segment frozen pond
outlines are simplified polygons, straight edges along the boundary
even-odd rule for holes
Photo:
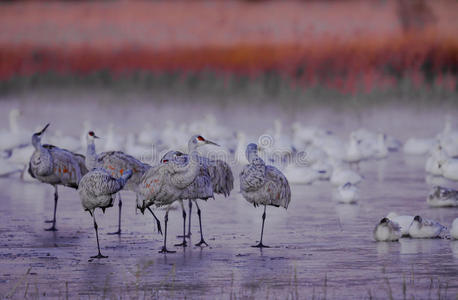
[[[57,220],[58,232],[46,232],[44,220],[51,217],[53,205],[53,188],[47,185],[23,182],[16,178],[0,179],[0,297],[25,298],[79,298],[84,299],[119,298],[192,298],[225,299],[239,298],[310,299],[388,299],[458,299],[458,242],[445,239],[419,240],[405,238],[393,243],[376,243],[371,235],[376,223],[390,211],[412,215],[419,214],[448,226],[458,214],[458,208],[429,208],[425,200],[431,187],[425,180],[424,157],[407,157],[401,153],[391,153],[388,159],[362,163],[360,173],[365,177],[360,186],[360,199],[357,205],[336,204],[332,197],[333,187],[327,182],[318,182],[310,186],[292,185],[292,202],[287,210],[268,207],[264,240],[271,248],[261,250],[251,247],[260,237],[262,208],[255,209],[238,194],[238,170],[233,169],[237,184],[229,198],[218,197],[202,204],[205,239],[211,246],[202,249],[194,246],[174,249],[173,244],[181,241],[174,237],[182,232],[182,221],[180,208],[170,212],[168,246],[178,253],[165,255],[158,253],[163,243],[151,215],[136,213],[134,194],[123,193],[123,233],[120,237],[106,234],[117,229],[117,205],[104,213],[96,211],[102,250],[109,259],[89,262],[88,258],[96,253],[96,241],[91,217],[82,208],[76,191],[60,187]],[[113,122],[118,133],[138,132],[147,120],[158,130],[164,129],[166,120],[189,123],[213,111],[218,121],[228,127],[259,135],[272,126],[274,118],[284,119],[285,129],[294,121],[326,128],[347,139],[349,132],[361,127],[388,133],[404,141],[409,136],[432,137],[443,128],[445,108],[432,111],[415,106],[390,108],[382,107],[360,110],[356,101],[345,109],[312,107],[295,110],[292,105],[280,106],[249,104],[215,104],[204,99],[200,104],[185,101],[187,97],[154,95],[155,101],[144,95],[76,92],[63,94],[27,93],[17,96],[11,95],[1,98],[0,127],[6,126],[8,109],[19,107],[24,113],[20,123],[26,128],[37,128],[51,121],[51,133],[60,130],[77,138],[81,134],[83,121],[91,120],[95,130],[106,128],[109,122]],[[195,206],[193,212],[192,245],[199,241],[198,221]],[[445,182],[446,186],[458,188],[458,183]],[[162,223],[164,211],[157,211]],[[456,107],[447,111],[456,116]],[[173,97],[173,104],[166,102]]]
[[[58,211],[57,232],[46,232],[43,221],[51,216],[53,189],[43,184],[24,183],[16,179],[0,179],[0,207],[0,295],[21,298],[49,297],[58,298],[72,297],[86,299],[109,297],[122,298],[176,297],[220,299],[241,298],[245,297],[289,299],[332,298],[372,298],[387,299],[392,294],[395,299],[408,298],[456,299],[458,292],[458,242],[444,239],[418,240],[405,238],[393,243],[376,243],[372,237],[372,231],[377,221],[390,211],[411,214],[420,214],[449,226],[458,213],[457,209],[428,207],[425,199],[430,187],[425,182],[423,160],[407,159],[398,152],[385,161],[367,162],[360,167],[365,179],[361,185],[361,199],[357,205],[343,205],[334,203],[329,182],[319,182],[310,186],[292,186],[292,202],[288,210],[268,207],[264,242],[272,247],[261,251],[251,247],[259,237],[262,210],[254,208],[241,198],[237,187],[228,199],[219,197],[203,205],[204,234],[211,247],[201,249],[193,246],[169,255],[158,254],[163,239],[157,234],[151,214],[135,214],[133,194],[124,193],[123,234],[119,237],[105,234],[116,229],[117,207],[109,208],[104,215],[97,210],[102,251],[109,259],[89,262],[88,257],[96,254],[96,241],[91,219],[88,213],[83,212],[77,192],[62,187]],[[173,248],[172,244],[180,241],[174,237],[181,232],[181,213],[179,209],[170,212],[168,245]],[[194,207],[193,214],[192,243],[198,242],[198,223]],[[158,212],[162,221],[163,212]]]

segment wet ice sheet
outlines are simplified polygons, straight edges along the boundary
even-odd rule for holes
[[[370,295],[386,299],[391,292],[396,299],[402,297],[404,281],[408,298],[444,297],[454,299],[458,293],[458,241],[404,239],[396,243],[377,243],[373,241],[372,231],[377,221],[390,211],[409,214],[420,214],[449,226],[458,213],[456,208],[429,208],[425,200],[430,187],[425,183],[422,159],[405,159],[402,154],[395,154],[385,161],[364,163],[360,169],[365,178],[361,186],[361,199],[357,205],[341,205],[333,202],[331,185],[325,181],[309,186],[292,186],[292,202],[288,210],[268,207],[264,242],[273,248],[261,250],[249,247],[259,238],[262,210],[253,208],[236,191],[227,199],[219,197],[202,205],[205,238],[211,247],[202,249],[193,246],[166,256],[158,253],[163,241],[157,233],[152,216],[134,213],[134,195],[124,192],[123,235],[119,237],[105,234],[116,230],[117,207],[109,208],[105,215],[97,210],[102,250],[109,258],[105,260],[88,262],[89,257],[96,254],[96,243],[91,217],[82,210],[77,193],[72,189],[60,188],[57,233],[43,231],[48,225],[42,222],[51,216],[53,201],[53,188],[42,184],[25,184],[16,179],[0,179],[1,218],[0,245],[0,294],[18,297],[38,295],[57,297],[88,297],[92,295],[124,297],[174,296],[181,297],[212,298],[218,294],[223,299],[253,295],[259,298],[283,298],[288,294],[302,298],[320,297],[335,298],[366,298]],[[182,228],[180,209],[170,213],[168,246],[172,249]],[[192,243],[198,242],[198,222],[194,206]],[[159,211],[161,221],[164,212]]]

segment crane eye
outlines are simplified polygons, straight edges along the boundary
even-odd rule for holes
[[[90,131],[89,134],[90,136],[94,136],[96,134],[92,131]]]
[[[178,152],[174,155],[179,157],[180,155],[181,157],[183,153],[179,152]]]
[[[166,159],[165,159],[161,162],[166,163],[170,160]]]

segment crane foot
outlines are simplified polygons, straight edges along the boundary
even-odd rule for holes
[[[107,233],[109,235],[121,235],[121,231],[119,228],[119,230],[115,232]]]
[[[96,258],[99,259],[104,258],[108,258],[108,256],[105,256],[100,253],[99,254],[95,256],[91,256],[92,259]]]
[[[261,242],[260,242],[256,245],[254,245],[250,247],[261,248],[270,248],[270,246],[265,245]]]
[[[206,240],[200,239],[202,240],[198,243],[194,245],[197,246],[198,246],[202,247],[203,245],[208,246],[208,244],[204,241]]]
[[[184,241],[181,243],[173,245],[178,247],[180,246],[185,247],[187,247],[187,243],[188,242]]]
[[[185,239],[186,238],[190,238],[191,237],[191,233],[189,232],[188,234],[184,235]],[[177,238],[183,238],[183,236],[183,235],[177,235]]]
[[[171,251],[166,248],[167,247],[162,247],[162,249],[158,252],[161,253],[174,253],[177,251]]]

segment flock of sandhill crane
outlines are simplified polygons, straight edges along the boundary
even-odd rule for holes
[[[147,208],[157,221],[158,230],[162,233],[160,223],[150,206],[167,207],[164,219],[164,243],[160,253],[174,252],[167,249],[167,229],[169,208],[175,201],[179,201],[183,209],[183,243],[176,245],[186,247],[186,216],[183,200],[194,201],[197,207],[201,232],[201,240],[196,246],[208,245],[203,238],[201,218],[201,211],[196,201],[211,198],[216,194],[229,195],[234,186],[234,178],[230,166],[222,160],[205,158],[198,154],[197,149],[204,145],[218,145],[200,135],[193,135],[189,140],[187,154],[174,150],[168,151],[157,165],[150,166],[121,151],[110,151],[97,154],[95,146],[96,135],[92,130],[87,133],[87,150],[86,157],[55,146],[41,143],[41,138],[49,124],[32,136],[32,144],[35,150],[30,160],[28,171],[32,177],[54,186],[55,190],[54,216],[50,230],[56,230],[57,184],[77,188],[84,209],[92,215],[97,240],[98,254],[90,258],[106,258],[101,254],[98,236],[98,227],[94,212],[96,208],[104,209],[113,206],[113,196],[123,189],[136,192],[137,207],[143,213]],[[240,183],[241,191],[246,200],[256,205],[264,205],[260,243],[254,247],[267,247],[262,243],[266,206],[270,205],[287,208],[291,198],[290,188],[287,179],[277,168],[268,165],[259,157],[256,144],[248,144],[246,151],[246,157],[249,163],[240,174]],[[117,234],[121,234],[121,212],[122,202],[119,195],[119,222]]]
[[[32,143],[29,147],[26,140],[30,141],[30,133],[20,129],[15,122],[20,112],[13,109],[10,114],[10,131],[0,131],[0,171],[6,176],[19,170],[14,162],[28,161],[22,176],[30,176],[54,187],[54,213],[49,230],[56,230],[56,214],[58,198],[57,186],[61,185],[77,189],[83,206],[92,216],[97,239],[98,253],[94,258],[102,258],[98,238],[98,228],[94,212],[96,208],[105,209],[112,206],[117,194],[119,211],[118,230],[112,234],[121,234],[121,221],[122,201],[119,191],[126,190],[136,193],[137,208],[143,213],[148,210],[155,219],[158,230],[162,235],[162,227],[152,208],[165,206],[163,253],[173,252],[167,249],[167,235],[168,213],[172,204],[178,202],[182,209],[183,225],[182,243],[175,245],[186,247],[191,233],[191,213],[193,204],[197,207],[201,239],[197,246],[208,245],[203,237],[201,210],[197,200],[206,200],[218,194],[229,196],[234,187],[234,178],[230,164],[225,159],[211,158],[201,153],[210,146],[214,149],[228,149],[237,162],[243,165],[239,178],[241,195],[255,206],[264,205],[260,242],[255,247],[266,247],[262,242],[267,205],[287,208],[291,199],[290,184],[310,184],[318,180],[327,180],[335,186],[334,197],[340,203],[351,204],[358,201],[358,184],[364,179],[357,172],[360,161],[385,159],[391,151],[402,151],[407,155],[427,155],[425,169],[434,182],[438,179],[458,180],[458,132],[452,129],[450,117],[446,118],[444,130],[434,137],[427,139],[410,138],[404,143],[391,136],[362,129],[352,132],[347,143],[329,131],[316,127],[305,127],[298,123],[292,125],[292,137],[282,131],[281,121],[274,121],[274,130],[258,138],[257,144],[247,142],[247,136],[242,132],[233,134],[215,122],[215,118],[207,117],[202,121],[178,128],[168,123],[163,131],[171,139],[165,148],[172,150],[165,153],[156,165],[149,165],[138,158],[152,151],[146,144],[162,145],[163,140],[147,128],[134,138],[130,133],[125,141],[119,141],[111,125],[103,140],[104,152],[96,153],[97,136],[86,122],[83,136],[86,152],[85,156],[76,153],[81,147],[81,141],[58,133],[49,139],[52,144],[65,145],[61,148],[40,142],[49,125],[32,135]],[[374,238],[378,241],[394,241],[403,236],[426,238],[446,236],[445,226],[420,216],[399,215],[391,212],[379,222],[374,231]],[[433,207],[458,206],[458,192],[434,183],[435,187],[427,198],[427,203]],[[458,238],[458,221],[456,218],[449,232],[451,237]],[[207,139],[207,135],[221,138],[224,148]],[[189,206],[188,232],[186,233],[186,211],[184,205],[186,199]],[[188,139],[187,148],[178,146]],[[204,134],[194,136],[190,132],[199,132]],[[123,149],[124,151],[110,151],[114,149]],[[238,143],[230,144],[234,139]]]

